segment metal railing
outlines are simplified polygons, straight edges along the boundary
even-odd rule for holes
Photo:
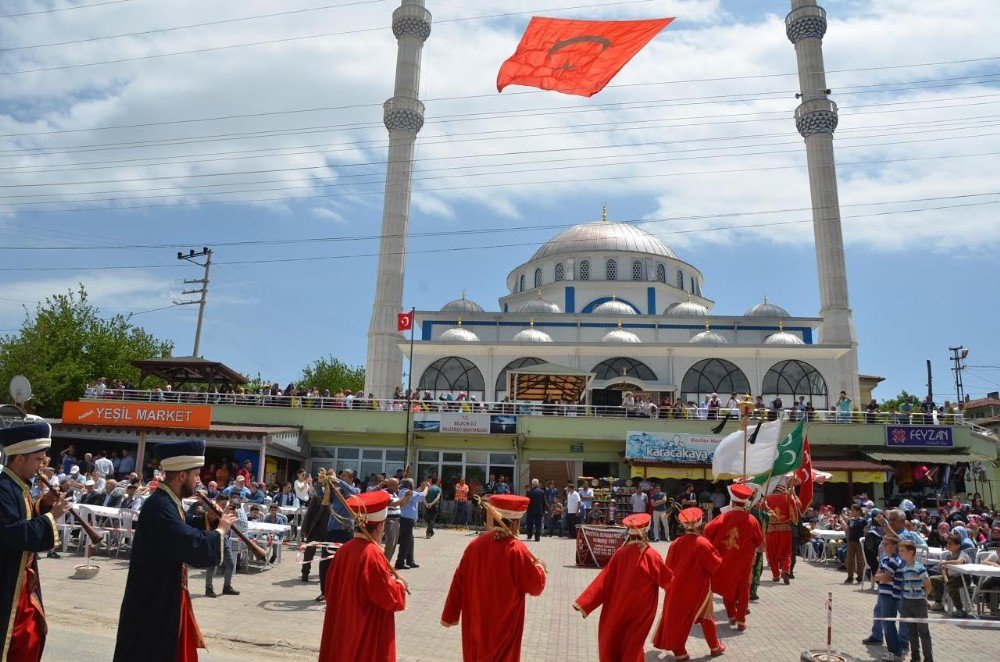
[[[660,407],[654,404],[623,406],[528,402],[423,399],[408,401],[404,399],[371,400],[364,398],[311,395],[272,395],[268,393],[228,393],[123,389],[106,389],[101,393],[89,391],[83,397],[95,400],[294,408],[318,410],[347,410],[393,412],[405,412],[408,405],[412,413],[460,412],[526,416],[606,417],[620,418],[721,421],[728,411],[732,421],[741,418],[738,410],[685,406]],[[785,408],[780,410],[760,409],[754,411],[750,420],[770,420],[797,421],[805,418],[808,422],[838,424],[913,425],[952,425],[969,427],[977,433],[992,436],[992,431],[969,422],[961,413],[927,414],[921,412],[812,410],[800,410]]]

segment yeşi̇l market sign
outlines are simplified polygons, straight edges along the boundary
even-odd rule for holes
[[[672,463],[711,464],[713,457],[722,437],[713,435],[700,435],[684,433],[669,433],[628,432],[626,439],[626,459],[640,461]]]

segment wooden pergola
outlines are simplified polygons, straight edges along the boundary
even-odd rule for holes
[[[592,372],[549,363],[543,363],[538,365],[528,366],[509,371],[508,376],[508,391],[512,401],[554,401],[565,400],[570,403],[578,403],[584,398],[595,376]]]
[[[248,379],[238,372],[220,362],[212,361],[198,357],[167,357],[132,361],[129,363],[140,370],[140,386],[146,378],[151,376],[158,377],[171,384],[191,383],[211,385],[239,385],[248,383]]]

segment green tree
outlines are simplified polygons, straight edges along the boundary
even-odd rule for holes
[[[919,410],[921,400],[918,396],[908,393],[905,389],[901,393],[894,398],[883,400],[881,406],[881,411],[899,411],[900,406],[905,402],[910,403],[915,411]]]
[[[25,320],[17,333],[0,337],[0,386],[7,384],[12,376],[23,373],[32,384],[33,396],[29,404],[34,411],[44,416],[59,416],[64,401],[80,399],[89,383],[102,376],[134,383],[139,379],[139,371],[129,364],[129,360],[170,356],[173,342],[159,340],[140,327],[134,326],[125,314],[102,319],[99,309],[90,303],[82,283],[78,290],[50,296],[36,306],[33,314],[25,308]]]
[[[363,366],[350,366],[332,356],[319,358],[304,369],[297,385],[309,389],[315,387],[322,391],[328,388],[332,394],[340,390],[349,390],[353,392],[364,389],[365,372]]]

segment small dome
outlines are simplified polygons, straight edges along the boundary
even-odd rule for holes
[[[546,333],[534,328],[534,323],[532,319],[528,328],[522,330],[514,336],[513,341],[520,343],[549,343],[553,342],[552,338]]]
[[[716,345],[723,344],[728,344],[728,340],[719,334],[711,331],[709,325],[706,323],[705,331],[698,333],[689,340],[689,343],[694,344]]]
[[[783,323],[779,323],[779,332],[770,335],[765,339],[764,344],[769,345],[802,345],[804,344],[803,340],[794,334],[784,331],[783,327]]]
[[[711,315],[709,309],[703,305],[689,299],[688,301],[675,303],[667,307],[664,313],[666,316],[677,317],[707,317]]]
[[[594,308],[591,314],[597,315],[612,316],[634,315],[637,313],[632,306],[622,301],[617,300],[617,298],[614,294],[612,300],[603,302]]]
[[[631,332],[623,329],[620,320],[617,328],[604,335],[600,342],[605,343],[620,343],[635,344],[642,343],[638,336]]]
[[[460,326],[452,328],[444,332],[439,336],[438,340],[442,342],[478,342],[480,338],[474,333]]]
[[[769,302],[765,296],[763,302],[752,307],[744,315],[745,317],[774,318],[790,317],[791,315],[784,308]]]
[[[562,312],[558,305],[554,303],[542,298],[540,291],[538,298],[527,302],[523,304],[518,308],[517,312],[522,313],[560,313]]]
[[[463,291],[460,299],[454,300],[446,304],[441,308],[441,312],[474,313],[484,312],[483,308],[473,301],[467,299],[465,291]]]

